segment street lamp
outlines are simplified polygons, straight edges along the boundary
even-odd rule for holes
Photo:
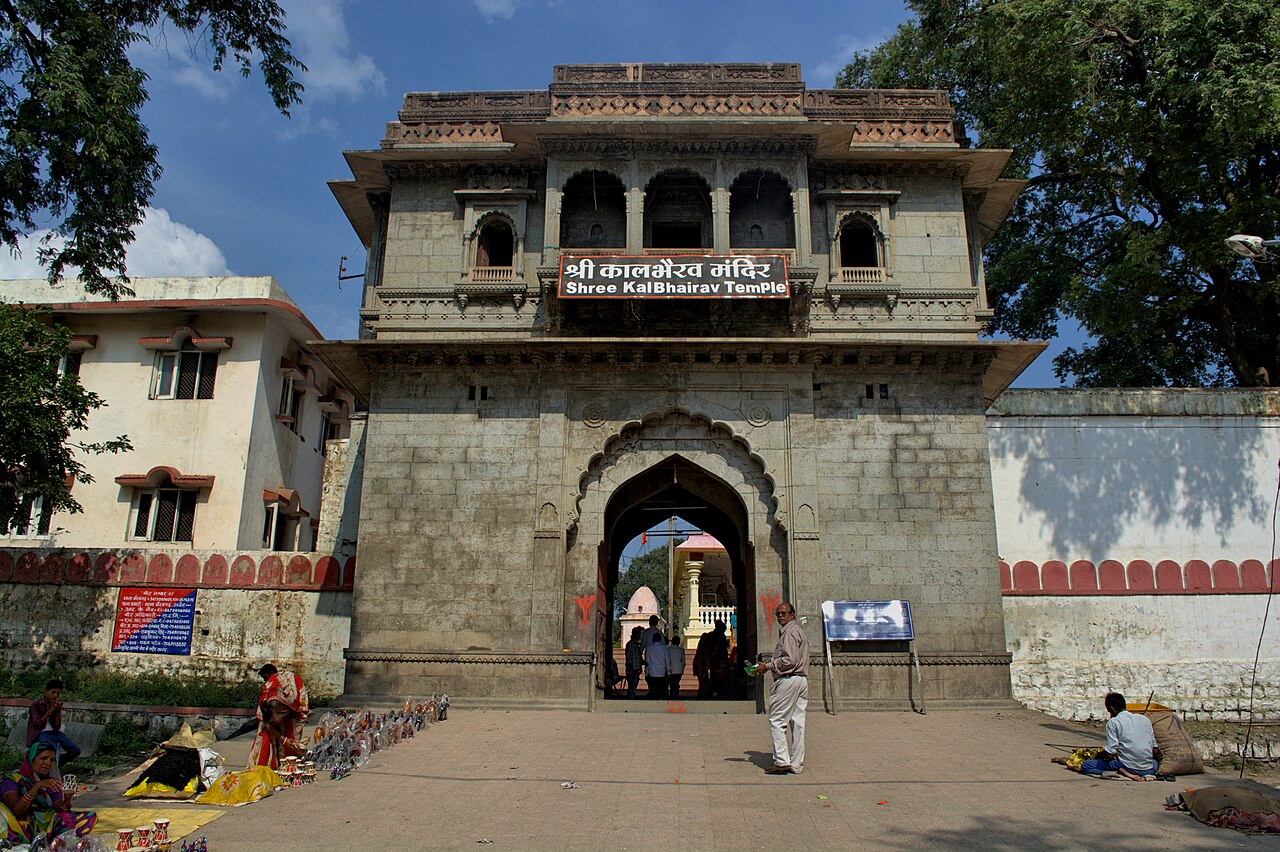
[[[1226,239],[1225,243],[1232,251],[1241,256],[1255,261],[1268,259],[1271,255],[1270,248],[1280,247],[1280,239],[1266,240],[1257,236],[1237,234]]]

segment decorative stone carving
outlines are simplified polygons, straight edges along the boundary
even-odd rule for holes
[[[604,424],[607,420],[607,413],[602,405],[596,402],[588,402],[583,408],[581,413],[582,421],[585,425],[591,428],[598,428]]]
[[[592,85],[627,83],[717,83],[722,84],[801,83],[801,66],[796,63],[623,63],[619,64],[579,64],[555,66],[553,73],[553,89],[561,84]]]
[[[891,144],[909,142],[924,144],[954,144],[954,126],[951,120],[933,121],[893,119],[889,120],[863,120],[854,122],[850,144]]]
[[[381,141],[381,148],[388,149],[426,145],[453,144],[488,144],[503,142],[500,126],[492,122],[464,122],[405,124],[394,122],[388,124],[385,137]]]
[[[750,402],[743,406],[742,412],[748,423],[757,428],[765,426],[771,421],[771,412],[768,406],[758,401],[756,402]]]
[[[738,116],[763,116],[804,115],[800,94],[750,95],[689,94],[633,95],[560,95],[552,93],[551,117],[559,118],[659,116],[668,117],[697,117],[718,118]]]

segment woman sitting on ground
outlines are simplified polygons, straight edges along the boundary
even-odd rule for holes
[[[257,717],[260,721],[257,734],[251,748],[248,767],[267,766],[274,770],[279,768],[281,756],[304,756],[308,748],[303,744],[304,734],[303,724],[309,711],[307,691],[300,677],[291,672],[279,672],[274,665],[268,663],[259,670],[259,674],[266,681],[258,701]]]
[[[7,824],[7,840],[11,843],[31,843],[38,837],[73,831],[78,838],[90,833],[97,819],[94,811],[74,811],[69,808],[75,791],[64,791],[60,781],[52,775],[56,758],[56,751],[53,744],[37,740],[28,750],[26,758],[17,771],[5,777],[0,786],[0,810]]]

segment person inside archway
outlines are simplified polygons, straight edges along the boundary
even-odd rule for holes
[[[668,654],[668,697],[672,699],[680,699],[680,684],[686,665],[685,650],[680,636],[674,633],[667,648]]]
[[[643,627],[637,626],[632,629],[631,636],[625,647],[625,657],[627,692],[627,699],[635,699],[638,685],[643,669],[643,648],[642,641]]]
[[[718,694],[723,694],[729,687],[727,676],[729,672],[728,647],[725,622],[716,619],[713,631],[702,635],[699,640],[694,659],[694,671],[699,683],[698,698],[710,698]]]
[[[666,641],[663,633],[659,630],[652,635],[650,644],[645,647],[646,680],[648,688],[648,697],[652,699],[665,699],[668,695],[668,658]]]

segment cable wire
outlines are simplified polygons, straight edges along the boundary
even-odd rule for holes
[[[1241,753],[1240,778],[1243,778],[1247,760],[1253,722],[1253,713],[1254,695],[1261,650],[1266,631],[1275,585],[1274,569],[1276,560],[1277,538],[1277,517],[1280,512],[1280,477],[1278,477],[1276,497],[1273,506],[1271,548],[1270,558],[1263,570],[1268,579],[1268,590],[1263,618],[1254,659],[1250,685],[1245,738]]]

